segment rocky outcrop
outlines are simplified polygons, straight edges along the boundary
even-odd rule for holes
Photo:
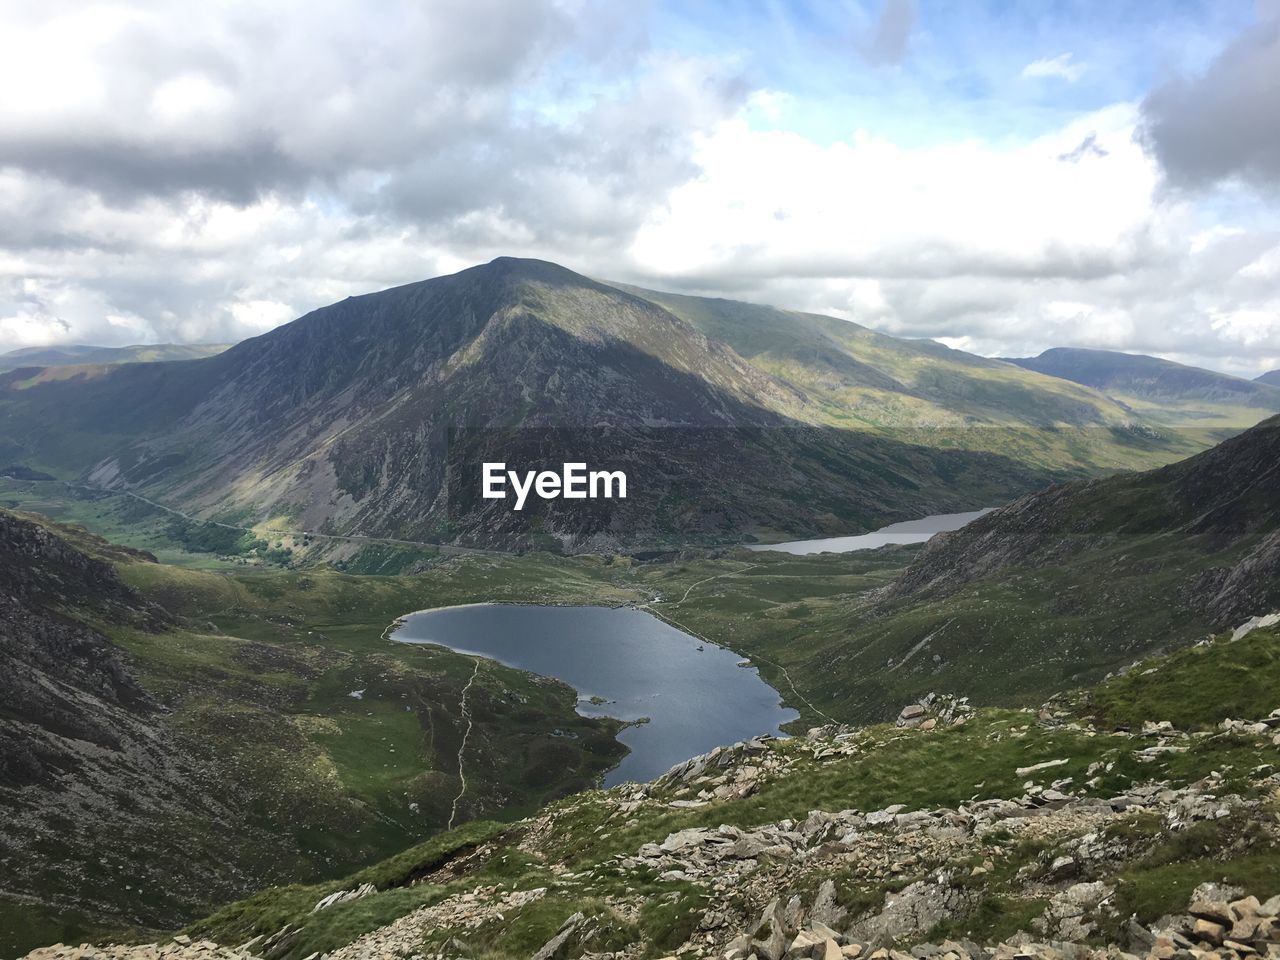
[[[901,728],[919,728],[928,730],[940,725],[952,725],[962,722],[974,712],[968,697],[958,697],[946,694],[937,694],[931,692],[917,702],[904,706],[896,718],[895,725]]]
[[[167,943],[152,943],[136,945],[120,945],[94,946],[83,944],[76,946],[56,945],[38,949],[28,954],[26,960],[255,960],[254,955],[241,950],[222,947],[210,941],[193,941],[183,935]]]
[[[1112,889],[1102,882],[1075,884],[1054,897],[1035,926],[1042,940],[1025,933],[1005,942],[981,945],[968,941],[919,942],[913,938],[938,921],[954,916],[969,897],[952,887],[918,882],[893,895],[874,923],[856,926],[843,934],[816,920],[805,921],[799,909],[784,910],[776,899],[750,933],[735,938],[717,957],[733,960],[829,960],[863,958],[867,960],[1140,960],[1177,960],[1182,957],[1200,960],[1250,960],[1280,957],[1280,896],[1263,903],[1251,896],[1227,902],[1207,899],[1197,890],[1185,913],[1151,930],[1131,921],[1128,926],[1129,943],[1100,945],[1088,941],[1095,928],[1092,918],[1105,913]],[[905,946],[876,946],[887,939]]]
[[[1135,879],[1255,875],[1264,886],[1268,860],[1280,839],[1273,808],[1280,784],[1274,749],[1280,745],[1280,708],[1214,729],[1187,729],[1155,717],[1125,730],[1095,726],[1080,696],[1062,695],[1037,709],[973,711],[954,697],[927,697],[904,720],[949,718],[949,725],[819,726],[800,738],[748,740],[690,759],[650,784],[630,784],[569,798],[503,830],[445,872],[411,871],[407,884],[382,890],[351,881],[320,890],[285,924],[271,911],[271,928],[238,948],[266,960],[296,960],[347,920],[418,904],[393,921],[329,949],[328,960],[412,957],[457,960],[506,956],[494,947],[509,928],[524,921],[521,960],[630,960],[667,955],[712,960],[1268,960],[1280,960],[1276,891],[1201,884],[1187,901],[1161,896],[1157,909],[1133,898]],[[1170,658],[1161,669],[1229,669],[1234,645],[1225,638],[1195,655]],[[852,797],[876,798],[860,808]]]

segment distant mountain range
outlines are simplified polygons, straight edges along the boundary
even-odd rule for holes
[[[838,319],[725,300],[680,296],[597,282],[544,261],[503,258],[456,274],[341,301],[206,359],[0,373],[0,462],[140,494],[206,516],[250,523],[282,517],[292,529],[486,545],[608,549],[640,543],[846,533],[913,516],[989,505],[1061,478],[1157,465],[1194,453],[1225,433],[1189,436],[1088,386],[922,341],[896,339]],[[631,500],[603,512],[552,503],[518,516],[500,502],[478,500],[468,470],[488,457],[556,460],[563,456],[627,465],[641,476]]]
[[[1255,382],[1280,387],[1280,370],[1275,370],[1263,374],[1257,378]]]
[[[1023,368],[1095,388],[1140,414],[1167,424],[1219,421],[1247,425],[1259,419],[1253,411],[1280,412],[1280,386],[1273,386],[1263,378],[1253,381],[1149,356],[1111,351],[1074,348],[1052,348],[1033,358],[1009,358],[1008,362]]]
[[[200,358],[215,355],[227,349],[230,344],[161,344],[108,347],[75,344],[51,347],[28,347],[0,354],[0,373],[23,367],[44,367],[89,364],[111,364],[165,361]]]

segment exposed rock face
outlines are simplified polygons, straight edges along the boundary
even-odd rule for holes
[[[254,960],[252,954],[236,949],[225,948],[208,941],[192,941],[184,936],[168,943],[154,943],[138,945],[114,945],[97,947],[87,945],[73,946],[57,945],[38,949],[29,954],[27,960]]]
[[[1063,760],[1040,761],[1011,770],[1026,786],[1021,796],[979,798],[952,808],[914,809],[899,802],[877,810],[813,810],[802,820],[680,827],[640,847],[572,871],[555,857],[567,831],[580,827],[584,811],[601,839],[625,824],[651,822],[713,802],[719,787],[749,783],[759,790],[813,773],[815,764],[839,764],[871,746],[955,736],[959,731],[885,728],[877,742],[867,731],[829,726],[789,741],[752,740],[690,759],[653,783],[596,792],[512,826],[508,836],[485,843],[466,859],[476,869],[515,853],[523,862],[542,864],[537,887],[492,877],[469,888],[450,870],[448,893],[329,953],[330,960],[409,957],[461,960],[475,956],[493,932],[533,905],[556,904],[565,913],[533,955],[544,960],[632,960],[660,954],[628,928],[652,902],[667,902],[694,888],[695,918],[683,943],[665,945],[671,955],[737,960],[1135,960],[1276,960],[1280,955],[1280,896],[1265,901],[1234,888],[1204,883],[1193,892],[1185,912],[1145,925],[1115,914],[1116,874],[1145,853],[1151,838],[1125,829],[1142,818],[1171,833],[1233,817],[1245,819],[1273,843],[1276,829],[1264,795],[1280,788],[1280,774],[1270,767],[1257,771],[1258,796],[1227,793],[1216,775],[1177,788],[1162,780],[1132,783],[1122,794],[1101,794],[1059,776]],[[937,925],[964,921],[980,908],[986,879],[1004,871],[997,890],[1040,908],[1025,931],[1000,943],[922,942]],[[311,918],[358,898],[384,896],[374,889],[349,887],[330,894],[295,921],[216,956],[293,957]],[[32,954],[30,960],[154,960],[169,956],[187,960],[188,943],[158,947],[49,949]],[[1145,732],[1112,733],[1114,752],[1134,755],[1188,737],[1167,723],[1151,722]],[[1099,932],[1118,929],[1121,942],[1099,947]],[[841,902],[849,890],[878,892],[875,897]],[[445,876],[429,875],[422,881],[433,890]],[[1272,729],[1264,724],[1258,741],[1269,742]]]
[[[225,896],[238,889],[224,874],[192,879],[191,855],[172,826],[187,817],[206,831],[239,821],[208,794],[205,770],[164,727],[161,710],[137,682],[122,651],[77,616],[149,631],[169,621],[168,614],[137,597],[105,562],[89,556],[37,524],[0,511],[0,809],[4,809],[5,829],[0,830],[0,891],[22,898],[37,891],[42,902],[94,914],[104,889],[115,886],[115,869],[150,894],[131,923],[173,922],[192,903],[206,903],[212,886]],[[162,879],[145,876],[153,869],[169,874]],[[52,835],[61,839],[55,848],[43,841]]]
[[[1205,610],[1213,624],[1220,626],[1232,624],[1256,614],[1275,601],[1276,584],[1280,577],[1280,531],[1276,531],[1263,538],[1242,558],[1230,566],[1215,567],[1191,579],[1184,589],[1183,596],[1189,602]]]
[[[848,932],[848,939],[864,943],[887,944],[919,936],[941,922],[963,914],[970,909],[975,898],[973,892],[952,885],[948,876],[944,875],[934,880],[923,880],[912,883],[899,892],[887,895],[880,913],[852,925]]]
[[[102,616],[152,625],[165,616],[129,591],[109,565],[85,555],[34,523],[0,512],[0,694],[5,709],[0,715],[0,789],[15,789],[36,784],[51,787],[59,775],[77,770],[102,752],[118,752],[156,709],[126,668],[120,651],[101,635],[62,612],[90,605]]]
[[[968,698],[930,692],[918,702],[904,706],[898,715],[894,725],[903,728],[915,728],[932,729],[938,725],[952,725],[962,722],[974,712]]]

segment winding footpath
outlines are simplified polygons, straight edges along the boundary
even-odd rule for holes
[[[459,804],[465,794],[467,787],[464,765],[464,754],[473,724],[468,701],[469,692],[477,677],[481,666],[481,659],[476,657],[472,676],[462,690],[460,704],[460,714],[467,721],[457,756],[457,766],[460,783],[460,788],[452,803],[450,817],[446,829],[452,829],[455,825]]]
[[[761,563],[753,563],[732,571],[727,571],[723,573],[711,576],[695,582],[689,585],[681,599],[673,603],[676,605],[685,602],[694,588],[702,584],[716,580],[724,577],[737,575],[751,569],[761,566]]]

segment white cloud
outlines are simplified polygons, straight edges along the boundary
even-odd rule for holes
[[[703,174],[673,191],[667,205],[640,230],[632,252],[655,276],[791,276],[932,279],[968,274],[1038,277],[1107,275],[1141,262],[1150,255],[1152,203],[1160,172],[1132,139],[1133,109],[1123,105],[1086,117],[1046,137],[1008,148],[974,140],[911,149],[860,131],[844,141],[823,145],[793,133],[755,130],[745,114],[719,125],[700,140],[694,159]],[[1105,149],[1105,154],[1074,164],[1060,159],[1064,149],[1079,142],[1088,131]]]
[[[1029,63],[1022,69],[1021,76],[1025,78],[1054,78],[1063,80],[1069,83],[1074,83],[1083,75],[1087,68],[1086,64],[1073,62],[1073,53],[1067,52],[1052,58],[1039,59]]]
[[[747,114],[719,125],[698,143],[701,176],[674,191],[668,203],[640,230],[630,253],[639,277],[842,316],[901,335],[934,337],[949,345],[995,355],[1026,355],[1057,344],[1199,356],[1201,363],[1242,372],[1260,373],[1266,354],[1256,355],[1257,346],[1280,333],[1261,319],[1274,311],[1271,274],[1276,238],[1237,226],[1203,227],[1189,202],[1163,194],[1160,167],[1135,138],[1136,108],[1126,104],[1097,111],[1027,144],[969,141],[910,148],[861,132],[836,143],[819,144],[795,134],[756,130]],[[1064,156],[1086,139],[1098,148],[1074,160]]]
[[[838,315],[905,336],[928,336],[984,353],[1022,355],[1055,345],[1095,346],[1164,354],[1253,374],[1276,363],[1280,235],[1162,191],[1163,169],[1136,136],[1138,108],[1124,102],[1065,122],[1042,136],[895,138],[873,127],[822,140],[786,126],[803,96],[747,85],[732,58],[678,56],[654,48],[635,31],[631,5],[563,0],[479,0],[479,13],[460,0],[356,6],[289,1],[275,6],[129,3],[42,8],[13,2],[0,43],[0,81],[32,93],[0,104],[0,350],[36,343],[239,339],[346,296],[444,273],[503,254],[545,257],[592,275],[764,301]],[[1023,73],[1073,79],[1085,68],[1065,53]],[[930,39],[896,3],[900,39]]]

